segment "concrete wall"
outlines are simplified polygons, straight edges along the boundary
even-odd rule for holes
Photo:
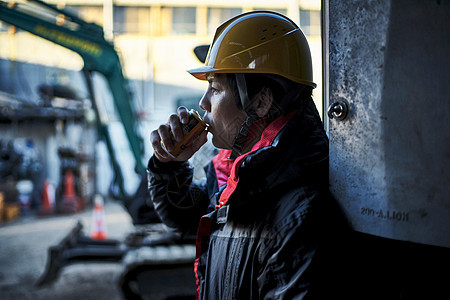
[[[333,119],[329,121],[330,145],[330,180],[333,193],[339,201],[356,230],[384,237],[433,245],[450,247],[450,204],[449,200],[450,188],[450,149],[449,102],[450,96],[448,74],[450,63],[448,56],[450,52],[450,1],[390,0],[376,1],[345,1],[331,0],[325,2],[328,7],[329,27],[329,104],[337,101],[346,102],[349,106],[349,116],[343,121]]]

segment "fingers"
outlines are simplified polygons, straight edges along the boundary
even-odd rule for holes
[[[158,127],[158,133],[163,146],[167,149],[164,150],[171,151],[172,151],[176,142],[172,138],[170,126],[169,124],[163,124]]]
[[[170,161],[171,157],[162,145],[162,139],[160,134],[160,130],[162,132],[169,129],[163,129],[164,125],[161,125],[158,129],[151,132],[150,139],[155,154],[160,161]]]
[[[169,118],[169,125],[176,142],[178,142],[182,140],[184,135],[182,128],[182,124],[187,124],[189,121],[189,115],[188,111],[185,106],[180,106],[177,110],[177,114],[172,114]]]
[[[152,131],[150,138],[155,155],[160,161],[165,162],[177,160],[178,161],[189,159],[207,140],[207,132],[206,130],[196,137],[191,140],[187,146],[187,148],[177,159],[168,153],[172,151],[177,143],[183,139],[184,135],[182,125],[189,123],[189,113],[186,107],[179,107],[177,110],[177,114],[173,114],[169,116],[168,123],[160,125],[157,130]]]
[[[175,142],[181,141],[184,135],[183,132],[181,125],[182,126],[179,115],[173,114],[169,117],[168,125],[169,123],[170,131],[172,132],[174,139],[175,137]],[[164,143],[164,139],[163,137],[163,141]],[[163,144],[167,146],[165,143]]]
[[[182,124],[187,124],[189,121],[189,113],[186,107],[182,106],[180,106],[179,108],[178,106],[177,112],[180,120]]]

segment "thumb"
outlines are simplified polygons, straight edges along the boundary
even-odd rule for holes
[[[193,137],[187,146],[187,148],[183,151],[181,153],[178,157],[177,160],[181,161],[185,161],[191,158],[207,141],[207,132],[205,129],[200,135]]]
[[[208,133],[205,129],[196,139],[195,137],[190,145],[189,145],[193,152],[194,153],[200,149],[207,141],[207,133]]]

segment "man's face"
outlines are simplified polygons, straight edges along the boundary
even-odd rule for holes
[[[209,86],[200,102],[200,108],[206,111],[204,118],[205,122],[209,125],[209,131],[212,133],[213,137],[212,141],[215,146],[222,149],[231,149],[234,143],[234,139],[246,118],[246,113],[236,105],[233,93],[229,87],[226,74],[210,74],[208,77]]]

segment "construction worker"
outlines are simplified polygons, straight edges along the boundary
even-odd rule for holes
[[[298,299],[318,296],[315,286],[320,275],[316,269],[323,242],[326,238],[325,224],[329,223],[328,170],[328,140],[311,95],[316,85],[313,81],[310,50],[306,38],[296,24],[283,15],[274,12],[254,11],[232,18],[217,29],[204,67],[188,71],[198,79],[208,81],[209,85],[199,105],[205,112],[204,121],[210,126],[190,142],[178,157],[168,154],[183,137],[182,126],[188,123],[189,115],[187,109],[183,107],[150,135],[154,153],[148,165],[149,192],[155,208],[161,219],[167,226],[184,235],[196,234],[197,256],[195,267],[198,298],[205,299]],[[207,132],[212,133],[212,143],[221,150],[205,169],[207,176],[206,185],[192,184],[193,171],[187,161],[207,140]]]

